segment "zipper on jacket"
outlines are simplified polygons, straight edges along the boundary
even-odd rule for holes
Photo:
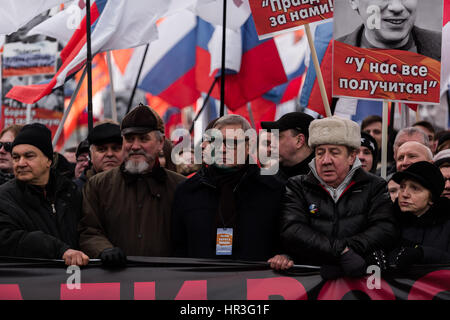
[[[56,213],[56,210],[55,205],[56,204],[52,203],[51,202],[52,212],[55,216]]]

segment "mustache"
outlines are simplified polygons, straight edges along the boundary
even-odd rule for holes
[[[146,155],[148,154],[143,151],[130,151],[128,155],[130,156],[135,155],[141,155],[148,156]]]

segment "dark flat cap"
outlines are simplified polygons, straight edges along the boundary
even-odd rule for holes
[[[157,130],[164,133],[164,123],[157,113],[152,109],[148,106],[141,104],[133,109],[126,115],[122,121],[121,128],[122,135],[133,133],[139,134],[142,133],[146,133]]]
[[[118,124],[110,123],[104,123],[94,127],[88,135],[87,139],[90,145],[102,145],[108,143],[122,143],[122,139],[120,127]]]
[[[308,131],[310,123],[315,119],[311,116],[302,112],[291,112],[284,115],[276,121],[271,122],[267,121],[261,122],[261,128],[268,130],[277,129],[281,131],[291,129],[295,129],[300,131],[308,137]]]

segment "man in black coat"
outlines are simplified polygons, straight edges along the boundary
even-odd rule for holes
[[[41,124],[36,123],[24,126],[15,139],[12,145],[12,155],[15,178],[0,187],[0,255],[5,256],[63,259],[67,265],[86,265],[90,259],[82,252],[77,250],[78,246],[78,237],[77,228],[82,202],[81,195],[74,184],[67,178],[51,170],[53,155],[50,130]]]
[[[308,131],[310,123],[315,119],[311,116],[302,112],[291,112],[282,116],[279,120],[272,122],[261,122],[261,128],[268,130],[279,130],[279,141],[278,145],[280,166],[276,176],[286,183],[289,178],[297,175],[301,175],[309,173],[310,169],[308,165],[314,156],[313,151],[308,145]]]
[[[312,121],[309,131],[309,145],[315,149],[315,159],[310,163],[311,171],[308,175],[294,177],[288,180],[281,217],[281,237],[282,247],[298,264],[310,264],[323,266],[322,275],[326,278],[333,278],[341,276],[362,276],[366,269],[366,259],[374,252],[389,246],[395,241],[396,233],[393,217],[392,206],[384,179],[366,172],[361,167],[361,163],[355,154],[360,145],[361,139],[359,126],[354,121],[333,117]]]
[[[281,199],[283,194],[283,183],[271,175],[261,175],[261,171],[256,164],[249,164],[249,141],[244,134],[250,127],[249,122],[239,115],[227,115],[217,120],[213,127],[217,135],[213,136],[215,140],[211,144],[212,164],[204,167],[193,177],[180,184],[176,191],[173,210],[172,231],[175,256],[198,258],[212,258],[266,261],[270,258],[280,259],[280,265],[293,265],[287,258],[276,255],[279,251],[279,238],[278,225]]]

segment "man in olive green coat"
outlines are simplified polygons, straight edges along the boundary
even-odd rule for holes
[[[186,179],[182,175],[163,169],[157,159],[164,142],[164,125],[160,117],[148,106],[140,105],[127,114],[121,123],[121,131],[123,138],[123,151],[124,161],[121,166],[96,175],[87,182],[83,191],[83,215],[80,225],[80,247],[92,258],[100,258],[105,265],[122,266],[126,263],[126,255],[139,256],[169,256],[171,252],[170,233],[170,220],[174,193],[178,184]]]

